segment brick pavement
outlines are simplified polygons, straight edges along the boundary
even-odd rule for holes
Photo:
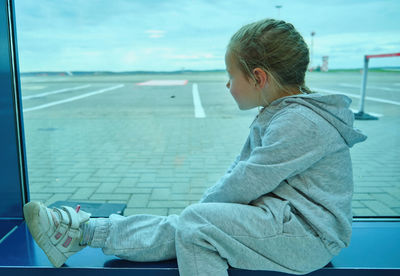
[[[196,122],[191,119],[181,119],[179,127],[175,126],[175,119],[162,119],[157,133],[169,141],[160,144],[159,137],[155,140],[154,128],[147,127],[140,118],[130,129],[123,121],[115,121],[107,123],[102,120],[90,123],[90,127],[99,130],[94,132],[87,131],[83,139],[95,141],[100,128],[103,137],[102,141],[114,141],[104,146],[100,142],[80,146],[75,138],[82,127],[72,121],[64,130],[54,130],[45,133],[41,132],[31,123],[27,127],[27,145],[31,199],[45,201],[47,205],[59,200],[68,200],[98,202],[127,202],[126,214],[147,213],[164,215],[179,212],[188,205],[199,200],[204,190],[218,180],[234,158],[241,146],[241,141],[245,139],[245,134],[237,135],[232,131],[226,131],[217,123],[217,119],[209,119],[214,122],[213,127],[199,128],[200,121]],[[240,123],[247,129],[248,120],[232,120],[225,125],[233,130]],[[125,137],[136,137],[143,135],[143,139],[126,147]],[[50,153],[38,153],[48,146],[48,140],[58,141]],[[112,129],[122,129],[117,139],[113,134]],[[29,143],[30,139],[37,141],[34,146]],[[219,141],[218,137],[227,137]]]
[[[356,121],[355,125],[368,135],[368,139],[363,143],[355,146],[352,152],[355,187],[355,192],[353,200],[353,211],[355,216],[375,216],[379,215],[392,216],[400,216],[400,146],[400,132],[397,130],[400,123],[400,117],[389,116],[385,116],[376,121]]]
[[[185,87],[164,89],[160,88],[135,91],[135,96],[131,95],[137,87],[129,86],[117,95],[111,93],[92,98],[89,109],[83,100],[70,105],[25,114],[25,127],[31,200],[39,200],[49,204],[59,200],[127,203],[126,215],[145,213],[161,215],[178,214],[188,205],[198,201],[205,189],[215,183],[234,159],[245,140],[249,126],[256,111],[239,112],[233,101],[224,89],[224,83],[220,82],[198,83],[207,117],[203,119],[195,119],[192,115],[190,84]],[[396,127],[400,122],[400,116],[385,116],[378,121],[357,121],[355,125],[369,136],[367,141],[354,147],[352,152],[355,186],[353,210],[355,216],[400,216],[400,135]],[[164,98],[154,98],[153,93],[165,93]],[[132,97],[140,104],[133,106]],[[169,105],[173,94],[176,101]],[[146,101],[155,101],[148,105]]]

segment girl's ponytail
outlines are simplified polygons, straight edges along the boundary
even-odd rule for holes
[[[316,93],[314,92],[308,88],[305,84],[303,84],[299,86],[299,88],[300,92],[304,94],[307,94]]]

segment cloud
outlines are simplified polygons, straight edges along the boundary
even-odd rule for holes
[[[321,64],[322,60],[322,56],[329,56],[331,68],[361,68],[363,65],[364,55],[373,54],[379,54],[396,52],[400,52],[400,31],[396,32],[362,32],[351,33],[353,32],[324,35],[320,37],[316,36],[314,42],[314,65]],[[378,64],[385,63],[392,65],[397,61],[397,64],[400,64],[398,58],[396,58],[379,61]]]
[[[161,30],[148,30],[144,32],[148,34],[150,38],[159,38],[164,37],[165,31]]]

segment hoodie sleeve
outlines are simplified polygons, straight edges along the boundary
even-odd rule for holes
[[[213,186],[206,191],[200,202],[226,202],[247,204],[263,195],[273,191],[282,181],[299,173],[307,169],[326,155],[327,151],[321,132],[316,124],[309,119],[296,112],[288,110],[284,112],[272,119],[263,136],[261,146],[254,148],[248,160],[244,161],[240,161]]]
[[[233,163],[231,164],[226,173],[229,174],[231,173],[234,168],[235,168],[238,163],[240,159],[240,155],[238,155],[235,159]]]

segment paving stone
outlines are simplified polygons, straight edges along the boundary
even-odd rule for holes
[[[202,195],[203,194],[193,194],[186,193],[182,194],[171,194],[171,197],[170,195],[169,200],[174,200],[181,201],[179,200],[187,201],[185,200],[195,201],[199,201],[201,199]]]
[[[67,201],[71,196],[71,194],[54,194],[43,203],[48,206],[57,201]]]
[[[124,178],[120,181],[119,186],[122,187],[132,187],[136,186],[137,182],[138,184],[139,177],[134,177],[130,178]]]
[[[146,188],[128,187],[118,187],[113,191],[116,193],[122,193],[139,194],[151,194],[151,193],[153,189],[151,188]]]
[[[191,188],[190,191],[191,193],[196,194],[204,194],[204,193],[206,190],[206,188],[198,188],[194,187],[196,188]]]
[[[47,185],[45,186],[50,187],[54,187],[59,188],[67,186],[67,185],[69,182],[69,180],[65,180],[65,181],[57,179],[56,179],[49,181]]]
[[[117,188],[118,184],[119,183],[111,182],[107,182],[99,185],[96,191],[96,193],[113,193],[113,191]]]
[[[68,199],[73,200],[84,200],[89,199],[94,192],[95,192],[96,188],[89,188],[85,187],[87,188],[78,188],[76,192]]]
[[[95,200],[105,200],[103,201],[112,200],[128,200],[130,196],[129,194],[108,194],[110,193],[104,194],[100,194],[94,193],[90,198],[90,199]]]
[[[184,208],[188,206],[189,205],[189,201],[182,201],[164,200],[152,200],[148,202],[148,207],[155,208]]]
[[[188,184],[189,180],[185,178],[181,178],[174,176],[159,176],[161,177],[156,177],[153,183],[160,183],[158,182],[169,183],[171,185],[177,183]]]
[[[175,215],[180,215],[180,213],[185,209],[183,208],[169,208],[168,211],[168,215],[177,214]]]
[[[114,171],[111,169],[98,169],[94,172],[92,176],[95,177],[101,177],[108,176]]]
[[[113,203],[122,204],[126,204],[126,200],[107,200],[107,203]]]
[[[356,193],[354,194],[353,195],[353,200],[374,200],[374,198],[369,194],[362,194]]]
[[[138,182],[141,183],[149,182],[154,183],[156,178],[155,174],[144,174],[141,176],[140,177]]]
[[[95,182],[70,182],[64,185],[67,187],[75,187],[79,188],[86,187],[98,187],[99,183]]]
[[[171,195],[171,189],[169,188],[154,188],[152,192],[150,198],[150,200],[166,200],[170,199]]]
[[[101,183],[107,182],[108,183],[120,183],[122,180],[122,178],[117,176],[112,177],[110,176],[103,176],[99,177],[97,176],[93,176],[89,178],[88,177],[87,182],[92,182],[97,183],[98,186]]]
[[[131,169],[130,166],[118,165],[120,166],[115,167],[113,171],[115,173],[119,174],[129,171]]]
[[[384,191],[394,197],[398,200],[400,200],[400,187],[385,187],[387,188],[382,188]]]
[[[143,188],[169,188],[171,185],[171,183],[167,182],[140,182],[135,186]]]
[[[31,193],[30,196],[30,201],[39,201],[44,202],[51,198],[54,195],[51,193]]]
[[[357,188],[356,186],[354,192],[357,193],[363,194],[378,193],[385,193],[384,188],[372,187],[362,187],[358,186]]]
[[[355,208],[363,208],[367,207],[361,202],[363,201],[353,200],[352,203],[352,207]]]
[[[353,215],[353,217],[360,216],[377,216],[378,214],[374,212],[370,209],[366,208],[354,208],[352,209]]]
[[[213,184],[207,182],[205,179],[192,179],[192,181],[190,183],[190,187],[193,188],[200,188],[209,187]]]
[[[41,191],[45,191],[47,193],[66,193],[70,194],[74,193],[77,189],[76,187],[61,187],[47,186],[42,188],[45,189]]]
[[[400,207],[400,200],[394,197],[389,194],[383,193],[377,193],[375,194],[371,194],[371,196],[383,204],[391,208],[398,207]]]
[[[86,173],[77,173],[72,179],[72,181],[86,181],[91,178],[92,174],[93,173],[88,173],[84,172]]]
[[[190,184],[188,183],[175,183],[172,185],[171,192],[172,193],[189,193],[190,191]]]
[[[132,194],[129,201],[127,205],[129,209],[130,208],[135,207],[139,207],[143,208],[148,207],[149,197],[150,199],[150,194]]]
[[[396,212],[390,208],[382,203],[381,202],[372,200],[373,201],[363,201],[363,204],[365,204],[365,206],[372,210],[376,213],[380,215],[393,216],[399,215]]]
[[[42,185],[38,185],[36,182],[35,185],[29,185],[29,190],[32,196],[32,194],[34,194],[38,193],[38,194],[45,191],[47,191],[43,189],[46,189],[47,185],[43,183],[44,184],[40,183]]]

